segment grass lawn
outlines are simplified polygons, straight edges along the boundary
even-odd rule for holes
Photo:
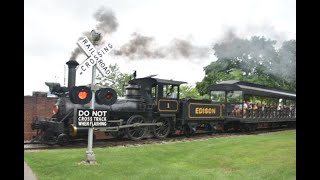
[[[87,179],[146,179],[150,180],[157,179],[178,179],[182,180],[187,179],[239,179],[243,180],[252,179],[272,179],[276,180],[283,179],[296,179],[296,130],[277,132],[266,134],[228,137],[213,139],[171,144],[161,144],[130,147],[96,148],[93,149],[97,160],[98,165],[78,165],[85,157],[86,149],[51,150],[33,151],[25,151],[24,158],[36,175],[41,180],[51,180],[60,179],[66,180],[73,179],[78,180]]]

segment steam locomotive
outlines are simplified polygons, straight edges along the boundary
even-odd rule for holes
[[[143,139],[147,134],[151,133],[155,137],[161,139],[173,134],[178,130],[187,136],[191,136],[198,130],[204,130],[209,133],[221,131],[236,130],[253,130],[258,128],[280,126],[295,126],[295,110],[279,110],[270,108],[242,111],[238,113],[233,112],[236,106],[244,105],[244,97],[251,95],[280,99],[286,99],[295,104],[295,93],[239,81],[227,81],[215,85],[209,86],[210,99],[194,99],[188,98],[180,99],[179,94],[181,84],[185,84],[186,82],[154,78],[152,75],[148,77],[131,79],[127,84],[125,96],[117,98],[115,91],[110,91],[110,100],[115,102],[113,105],[95,104],[95,110],[107,110],[107,117],[108,121],[106,127],[95,128],[96,131],[100,131],[108,133],[117,138],[121,138],[126,137],[132,140],[137,141]],[[77,127],[76,122],[76,113],[78,109],[90,109],[90,104],[75,104],[70,101],[70,89],[75,86],[75,81],[76,77],[75,68],[78,64],[75,60],[71,60],[66,63],[69,67],[68,82],[68,87],[62,87],[56,83],[46,83],[49,87],[51,93],[59,97],[54,107],[54,114],[48,121],[47,119],[35,118],[31,125],[33,130],[37,130],[37,135],[33,140],[45,143],[65,145],[71,140],[88,136],[88,129]]]

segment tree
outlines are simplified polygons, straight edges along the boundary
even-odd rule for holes
[[[295,71],[296,63],[296,40],[285,41],[280,49],[277,50],[274,46],[277,42],[263,37],[254,36],[247,40],[234,37],[219,44],[215,44],[213,48],[215,51],[215,55],[218,59],[204,68],[205,76],[202,81],[196,83],[196,87],[201,94],[207,94],[208,86],[226,80],[231,80],[231,79],[244,81],[290,90],[295,90],[296,85],[296,69]]]
[[[190,98],[199,99],[208,98],[208,95],[203,96],[202,97],[199,93],[196,88],[191,86],[192,85],[181,85],[180,88],[180,99],[185,98]]]
[[[99,73],[96,79],[98,82],[97,84],[113,88],[116,92],[117,92],[118,96],[124,96],[124,89],[126,84],[127,86],[127,82],[132,78],[130,74],[125,73],[121,73],[117,64],[111,64],[110,63],[109,68],[111,72],[108,76],[104,77],[102,77]]]

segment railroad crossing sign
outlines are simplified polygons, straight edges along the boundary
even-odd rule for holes
[[[87,70],[97,64],[97,67],[100,72],[103,76],[106,76],[111,73],[110,69],[108,69],[107,65],[103,60],[104,55],[108,54],[113,48],[113,46],[112,44],[107,42],[100,50],[96,50],[92,43],[91,43],[87,37],[85,37],[77,42],[77,43],[82,49],[86,54],[89,57],[79,65],[76,68],[77,71],[81,71],[79,73],[81,76]]]
[[[95,87],[94,89],[96,74],[96,66],[100,72],[103,76],[107,76],[110,72],[111,73],[107,66],[107,64],[103,62],[102,58],[113,49],[113,47],[111,43],[106,43],[100,50],[96,50],[92,43],[91,43],[87,37],[85,37],[77,42],[77,44],[81,47],[88,57],[88,58],[75,68],[81,72],[78,74],[82,75],[88,69],[92,66],[92,80],[91,84],[92,96],[95,97]],[[88,135],[88,149],[86,152],[86,162],[91,163],[95,163],[96,160],[95,155],[92,149],[93,133],[93,127],[91,126],[95,125],[89,123],[88,126],[89,126]],[[93,112],[95,104],[95,98],[91,98],[90,108]],[[105,125],[102,123],[100,123],[100,125]],[[105,120],[107,119],[102,119]]]

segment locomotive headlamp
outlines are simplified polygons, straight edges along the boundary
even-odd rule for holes
[[[103,89],[99,89],[95,94],[95,99],[98,104],[102,105],[102,104],[106,105],[110,105],[114,104],[117,100],[117,95],[116,91],[110,88],[101,88]]]
[[[74,86],[70,89],[69,93],[69,97],[71,102],[75,104],[86,104],[90,102],[92,97],[92,92],[90,88],[86,86]]]
[[[59,109],[59,107],[56,103],[53,107],[53,114],[57,114]]]

